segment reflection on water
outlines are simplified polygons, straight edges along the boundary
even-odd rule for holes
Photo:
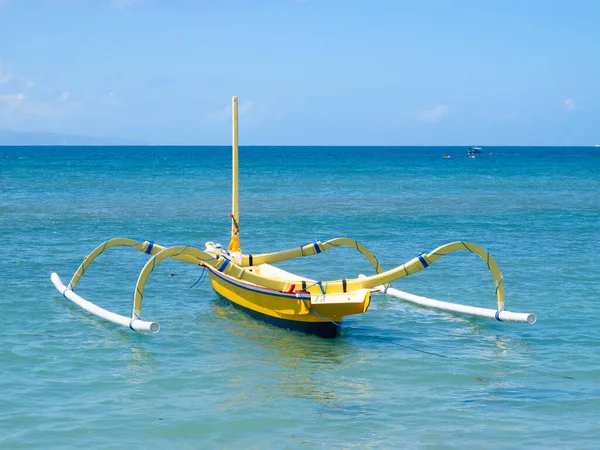
[[[156,355],[152,352],[148,351],[142,343],[133,344],[129,349],[129,353],[124,354],[121,359],[127,362],[127,366],[129,371],[125,376],[127,381],[132,384],[143,384],[156,373],[157,365]]]
[[[222,298],[211,303],[212,314],[226,329],[226,333],[252,345],[254,354],[261,357],[261,363],[270,368],[252,388],[259,390],[261,399],[269,400],[281,398],[305,399],[315,401],[327,409],[353,410],[356,415],[356,408],[360,408],[371,395],[371,387],[368,379],[356,375],[364,361],[360,349],[342,335],[335,339],[325,339],[299,332],[279,328],[259,321],[236,309]],[[229,381],[238,385],[244,382],[238,377],[234,377]],[[344,373],[349,367],[353,368],[351,377]]]
[[[473,323],[472,325],[462,328],[456,330],[456,335],[468,336],[477,345],[473,347],[474,354],[473,356],[489,360],[491,362],[501,364],[505,362],[525,361],[533,357],[532,352],[533,348],[529,340],[518,335],[490,333],[490,324]]]
[[[213,302],[211,309],[215,317],[223,320],[227,333],[252,342],[263,349],[269,349],[270,354],[274,349],[277,353],[277,361],[286,368],[295,369],[307,362],[324,366],[340,364],[358,350],[352,344],[342,339],[325,339],[299,332],[283,329],[257,320],[238,310],[223,300]]]

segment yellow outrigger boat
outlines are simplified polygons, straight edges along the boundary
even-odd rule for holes
[[[203,250],[188,246],[165,247],[149,241],[140,242],[124,238],[117,238],[104,242],[87,256],[66,287],[55,272],[51,274],[51,281],[62,295],[93,314],[136,331],[159,332],[159,323],[141,320],[142,302],[146,281],[156,266],[168,257],[207,268],[212,286],[216,292],[252,316],[278,326],[302,331],[324,337],[336,337],[345,316],[367,312],[373,293],[380,292],[400,298],[406,301],[437,309],[490,318],[500,321],[535,323],[535,315],[527,313],[514,313],[505,310],[503,277],[493,257],[483,247],[467,242],[454,242],[439,247],[428,253],[424,253],[393,269],[384,271],[374,254],[357,241],[347,238],[338,238],[323,242],[317,241],[292,249],[266,254],[243,254],[240,247],[239,234],[238,183],[238,97],[232,97],[232,179],[232,221],[231,238],[228,248],[208,241]],[[391,282],[423,270],[444,255],[464,249],[480,256],[488,266],[494,280],[497,308],[489,309],[443,302],[407,293],[390,287]],[[92,262],[107,249],[116,246],[127,246],[151,255],[140,274],[134,292],[132,316],[128,317],[105,310],[75,293],[75,287]],[[375,271],[375,275],[328,281],[309,279],[277,268],[273,264],[294,258],[312,256],[340,246],[352,246],[370,262]]]

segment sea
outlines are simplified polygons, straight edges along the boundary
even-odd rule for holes
[[[126,448],[171,449],[309,449],[316,448],[431,449],[532,448],[597,449],[600,442],[600,149],[580,147],[483,147],[483,153],[469,159],[466,147],[239,147],[240,242],[244,253],[272,252],[339,237],[352,237],[374,252],[386,270],[446,243],[463,240],[481,245],[493,255],[504,275],[506,310],[536,314],[537,323],[506,323],[418,307],[381,293],[374,294],[367,314],[346,317],[338,338],[325,339],[264,324],[239,311],[213,291],[200,266],[169,260],[156,267],[146,287],[141,318],[161,323],[158,334],[137,333],[91,315],[60,295],[49,279],[54,271],[67,283],[85,257],[109,238],[124,237],[170,246],[185,245],[203,248],[207,240],[228,245],[231,227],[231,147],[85,147],[0,147],[0,449]],[[494,283],[485,262],[467,251],[447,255],[421,272],[391,283],[397,289],[449,302],[495,309]],[[124,247],[107,250],[87,270],[75,289],[81,296],[111,311],[130,316],[135,283],[149,255]],[[350,246],[282,263],[282,268],[320,281],[373,274],[373,268]]]

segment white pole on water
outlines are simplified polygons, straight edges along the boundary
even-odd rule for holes
[[[386,289],[379,288],[380,291],[387,294],[412,303],[436,309],[441,310],[465,314],[480,317],[489,318],[504,322],[516,322],[534,324],[536,321],[536,315],[528,313],[517,313],[503,310],[499,311],[492,309],[483,308],[446,302],[415,295],[390,287]]]
[[[57,273],[51,273],[51,280],[58,291],[66,298],[79,306],[85,310],[97,316],[106,320],[136,331],[157,333],[161,326],[155,322],[149,322],[131,318],[108,311],[81,297],[72,290],[66,287],[62,282]]]
[[[375,291],[390,295],[405,301],[434,309],[464,314],[479,317],[494,319],[503,322],[514,322],[534,324],[537,320],[535,315],[530,313],[517,313],[504,310],[500,311],[493,309],[483,308],[441,301],[413,294],[390,287],[386,289],[385,286],[378,286]],[[360,273],[359,278],[366,277]]]

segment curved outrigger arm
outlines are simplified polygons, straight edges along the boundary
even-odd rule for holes
[[[86,256],[81,264],[73,276],[67,287],[69,289],[74,290],[78,282],[83,275],[94,260],[102,254],[109,248],[123,246],[135,249],[148,254],[153,255],[165,249],[165,247],[150,241],[144,241],[142,242],[126,238],[113,238],[101,244],[93,250],[90,254]],[[196,263],[196,260],[188,260],[185,256],[180,258],[174,258],[189,262]]]
[[[178,259],[183,261],[201,265],[205,264],[216,265],[217,260],[222,259],[204,251],[193,247],[185,246],[175,246],[173,247],[163,248],[151,257],[144,266],[138,278],[135,289],[134,294],[133,317],[140,317],[144,290],[147,279],[151,273],[159,263],[168,258]]]
[[[150,254],[155,254],[165,248],[150,241],[141,242],[126,238],[115,238],[102,243],[86,256],[66,287],[56,272],[51,274],[51,280],[59,292],[66,298],[91,313],[110,321],[132,329],[136,331],[141,331],[158,332],[160,328],[159,324],[155,322],[142,321],[139,314],[130,318],[104,309],[85,299],[74,292],[75,287],[92,262],[106,250],[113,247],[117,247],[121,246],[128,247]]]
[[[357,241],[347,238],[337,238],[322,243],[319,241],[299,247],[273,253],[254,255],[244,255],[242,259],[242,266],[257,264],[278,262],[298,257],[315,255],[331,248],[344,245],[354,247],[367,258],[376,271],[377,275],[350,280],[345,280],[346,290],[350,291],[361,288],[373,288],[387,285],[391,282],[424,269],[444,255],[457,251],[466,250],[476,254],[485,261],[494,279],[498,311],[504,310],[504,293],[503,276],[493,257],[483,248],[477,244],[465,242],[455,242],[443,245],[428,253],[423,253],[406,263],[388,271],[384,271],[374,254]],[[325,282],[329,291],[337,293],[341,281]]]
[[[362,283],[362,287],[374,287],[377,285],[384,285],[390,282],[423,270],[443,256],[456,251],[468,251],[477,255],[485,261],[492,275],[494,283],[497,303],[497,311],[503,311],[505,302],[504,299],[504,289],[503,276],[494,258],[483,248],[477,244],[459,241],[447,244],[441,246],[428,253],[422,253],[416,257],[404,264],[384,273],[365,278],[361,278]]]
[[[375,255],[359,242],[349,238],[336,238],[323,242],[317,240],[303,246],[271,253],[242,255],[242,266],[251,266],[265,263],[270,264],[279,262],[295,258],[315,255],[332,248],[343,246],[347,246],[355,248],[368,260],[377,273],[384,272]]]
[[[106,250],[113,247],[121,246],[130,247],[148,253],[148,248],[152,249],[152,245],[149,241],[141,242],[126,238],[114,238],[104,242],[94,249],[90,254],[86,256],[81,264],[78,268],[67,286],[67,289],[74,290],[78,282],[92,262]]]

